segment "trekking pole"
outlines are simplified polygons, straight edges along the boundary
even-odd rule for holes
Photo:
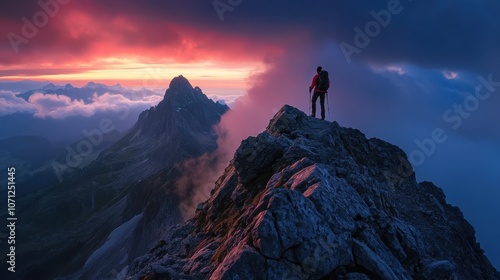
[[[327,105],[328,115],[328,119],[330,119],[330,113],[329,102],[328,93],[326,93]]]
[[[309,105],[309,111],[308,116],[312,115],[311,114],[311,105],[312,101],[311,96],[311,91],[309,91],[309,103],[308,101]]]

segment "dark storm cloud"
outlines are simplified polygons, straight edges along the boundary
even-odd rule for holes
[[[399,13],[392,15],[386,27],[380,27],[380,31],[360,53],[352,55],[353,59],[362,59],[384,63],[403,62],[410,63],[424,67],[439,68],[445,67],[461,69],[471,69],[483,71],[494,71],[499,61],[500,36],[495,36],[500,29],[500,19],[495,15],[500,9],[500,1],[412,1],[408,0],[394,1],[383,1],[317,1],[313,3],[302,1],[291,1],[286,4],[274,2],[264,4],[260,1],[246,1],[233,12],[228,14],[227,22],[247,23],[249,28],[254,24],[258,26],[275,25],[281,28],[307,29],[313,33],[316,41],[321,42],[332,39],[339,43],[344,42],[355,46],[354,38],[356,34],[353,28],[358,27],[366,33],[366,27],[369,22],[376,21],[373,12],[383,18],[381,11],[389,11],[388,4],[393,5]],[[251,32],[256,37],[259,32],[268,33],[265,28]]]

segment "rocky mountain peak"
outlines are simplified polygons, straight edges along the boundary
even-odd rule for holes
[[[50,83],[48,84],[43,86],[42,89],[45,90],[55,90],[59,88],[59,87],[53,84],[54,83]]]
[[[284,106],[274,117],[265,131],[255,137],[250,137],[243,141],[223,174],[217,181],[209,199],[198,206],[195,216],[186,223],[170,229],[150,253],[136,259],[127,270],[128,279],[414,279],[500,279],[499,274],[484,255],[475,238],[474,228],[464,219],[459,209],[446,203],[444,193],[431,182],[418,183],[404,152],[396,146],[375,138],[368,139],[358,130],[340,127],[337,123],[322,121],[307,116],[302,112],[290,106]]]
[[[150,135],[157,137],[163,134],[169,139],[177,131],[182,130],[182,134],[186,135],[195,133],[199,131],[205,132],[212,129],[212,126],[218,122],[221,115],[229,109],[226,105],[222,105],[211,100],[203,93],[199,87],[193,88],[189,81],[181,75],[171,80],[169,88],[166,91],[163,99],[157,106],[143,112],[140,116],[135,128],[139,130],[140,135]]]
[[[189,91],[193,88],[188,79],[183,76],[184,75],[180,75],[178,76],[173,78],[170,83],[169,85],[169,89],[180,92],[185,91]]]
[[[164,168],[167,162],[198,156],[208,151],[212,151],[217,148],[216,143],[217,136],[212,127],[220,121],[221,117],[229,108],[211,100],[200,90],[194,89],[186,78],[179,76],[172,80],[163,100],[156,106],[144,111],[140,114],[137,122],[134,126],[118,144],[111,148],[108,152],[112,155],[118,151],[135,149],[147,151],[134,158],[139,162],[148,162],[142,165],[137,174],[143,175],[153,173]]]
[[[90,82],[88,82],[83,88],[93,89],[102,88],[106,88],[108,87],[104,84],[100,83],[96,83],[92,81]]]
[[[168,88],[165,93],[164,98],[158,105],[156,109],[162,111],[182,112],[186,112],[188,108],[198,105],[206,105],[211,106],[215,103],[207,97],[202,91],[199,87],[193,87],[189,81],[183,76],[181,75],[172,79]],[[224,112],[229,108],[226,106],[221,106],[221,104],[217,104]]]

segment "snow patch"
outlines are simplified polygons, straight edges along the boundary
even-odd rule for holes
[[[128,239],[133,232],[138,222],[143,218],[143,213],[142,213],[135,216],[112,231],[109,235],[106,241],[102,246],[92,253],[85,263],[84,267],[86,267],[94,262],[99,260],[102,257],[109,251],[115,247],[124,240]]]
[[[114,276],[116,277],[115,280],[125,280],[126,278],[129,266],[127,264],[126,268],[125,266],[121,272]]]

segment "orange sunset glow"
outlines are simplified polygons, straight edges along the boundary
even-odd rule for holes
[[[93,81],[109,84],[119,83],[125,86],[157,89],[166,87],[169,79],[180,74],[189,76],[196,85],[207,88],[231,89],[241,94],[248,85],[247,77],[265,69],[262,58],[266,56],[279,54],[284,50],[277,45],[264,42],[256,42],[249,38],[233,33],[224,33],[201,29],[198,23],[177,21],[171,18],[154,15],[147,17],[133,13],[133,8],[125,6],[122,11],[115,11],[96,3],[69,1],[54,1],[57,9],[49,5],[46,11],[58,11],[53,13],[47,12],[47,20],[40,16],[45,7],[41,6],[19,12],[25,16],[5,18],[0,28],[0,33],[8,34],[9,44],[3,46],[0,55],[0,81],[17,81],[21,80],[48,81],[56,83],[72,83],[80,85]]]
[[[11,72],[13,74],[0,77],[0,81],[11,81],[28,79],[37,81],[51,81],[55,83],[71,83],[78,86],[84,85],[89,81],[93,81],[108,84],[114,84],[119,83],[125,86],[136,87],[144,87],[152,89],[163,88],[167,86],[165,81],[168,81],[172,77],[181,74],[191,77],[192,82],[201,87],[216,88],[237,89],[241,90],[248,87],[247,77],[252,73],[260,71],[264,69],[264,65],[257,63],[250,63],[239,65],[226,65],[213,62],[176,63],[150,64],[143,63],[124,58],[120,59],[110,58],[101,60],[93,65],[66,65],[62,68],[51,65],[33,65],[29,64],[23,65],[18,65],[19,69],[36,69],[32,71],[14,73],[17,69],[7,68],[0,69],[0,71]],[[36,68],[38,66],[43,66],[37,70]]]

